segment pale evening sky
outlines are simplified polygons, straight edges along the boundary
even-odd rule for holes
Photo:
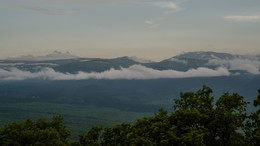
[[[82,57],[104,57],[108,58],[122,56],[134,56],[154,60],[158,60],[168,58],[183,52],[194,51],[210,51],[225,52],[239,54],[260,54],[260,0],[0,0],[0,59],[3,58],[29,54],[36,55],[42,55],[47,54],[55,50],[62,51],[68,51]]]

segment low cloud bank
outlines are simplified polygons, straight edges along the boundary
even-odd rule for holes
[[[255,59],[256,60],[242,59],[227,60],[213,59],[211,60],[206,64],[211,65],[215,65],[219,66],[219,65],[223,67],[228,68],[230,70],[242,70],[247,72],[253,74],[257,75],[260,74],[260,61]]]
[[[149,68],[139,65],[134,65],[128,68],[122,68],[119,70],[112,69],[102,72],[99,73],[95,72],[81,72],[81,71],[75,74],[58,72],[51,68],[45,68],[42,70],[38,72],[33,72],[21,70],[16,68],[12,68],[8,70],[0,69],[0,80],[19,80],[34,79],[57,80],[74,80],[97,79],[148,79],[171,78],[179,78],[202,77],[208,77],[225,76],[229,76],[230,74],[228,70],[224,68],[219,68],[215,70],[210,69],[206,68],[202,68],[192,69],[185,72],[178,71],[174,70],[164,70],[162,71]]]

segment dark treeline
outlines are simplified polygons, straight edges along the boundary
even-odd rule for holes
[[[258,95],[253,103],[257,110],[251,113],[246,113],[247,103],[243,97],[236,93],[225,93],[219,97],[217,101],[213,103],[212,89],[204,85],[203,88],[195,92],[188,92],[180,93],[180,98],[174,100],[173,111],[170,113],[162,109],[160,110],[151,117],[145,117],[137,120],[133,124],[122,123],[109,128],[104,128],[96,126],[92,127],[89,131],[79,135],[78,139],[74,141],[70,140],[70,132],[65,125],[62,116],[54,116],[51,120],[41,119],[10,123],[0,129],[0,145],[3,146],[39,146],[65,146],[69,145],[76,146],[113,146],[117,145],[122,146],[133,146],[137,145],[150,146],[165,146],[169,145],[184,146],[234,146],[257,146],[260,142],[260,89]]]

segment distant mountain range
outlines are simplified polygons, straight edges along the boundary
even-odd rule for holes
[[[53,53],[43,56],[34,57],[30,55],[17,58],[11,58],[0,61],[0,79],[8,80],[9,79],[19,80],[24,79],[38,79],[65,80],[77,80],[94,78],[92,79],[146,79],[169,78],[205,77],[224,76],[247,74],[260,75],[260,56],[236,55],[226,53],[208,52],[189,52],[178,55],[171,58],[156,62],[151,61],[134,57],[121,57],[109,59],[97,58],[81,58],[68,52],[64,53],[55,50]]]
[[[197,52],[186,52],[168,59],[162,60],[165,61],[171,61],[182,60],[191,59],[202,60],[221,59],[227,60],[238,59],[251,59],[249,60],[256,59],[260,59],[260,55],[236,55],[227,53],[213,52],[195,51]],[[8,60],[27,61],[37,61],[56,60],[77,59],[84,59],[84,58],[74,55],[67,51],[68,52],[62,52],[54,50],[52,53],[42,56],[25,55],[18,57],[8,58],[4,60]],[[155,61],[153,61],[144,59],[133,56],[127,57],[129,56],[124,56],[126,57],[130,60],[141,63],[151,63]],[[97,58],[88,58],[90,60],[95,59]],[[124,58],[122,57],[117,57],[120,58]]]

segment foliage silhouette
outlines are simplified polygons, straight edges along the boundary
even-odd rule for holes
[[[236,93],[223,93],[214,104],[213,90],[206,86],[204,86],[196,92],[184,92],[180,93],[180,98],[174,99],[174,103],[172,112],[168,112],[161,108],[154,116],[137,119],[133,124],[122,123],[111,127],[101,128],[103,127],[94,126],[89,130],[79,135],[79,139],[73,142],[68,139],[70,134],[63,122],[63,118],[60,116],[55,116],[49,121],[45,119],[40,119],[36,121],[28,120],[17,123],[16,122],[8,124],[0,129],[0,145],[4,146],[33,145],[56,145],[61,146],[65,145],[82,146],[123,146],[128,145],[133,146],[137,145],[150,146],[152,145],[157,146],[174,145],[185,146],[240,146],[257,146],[260,142],[260,91],[259,89],[257,99],[253,103],[257,110],[249,115],[246,111],[247,105],[248,104],[243,97]]]

